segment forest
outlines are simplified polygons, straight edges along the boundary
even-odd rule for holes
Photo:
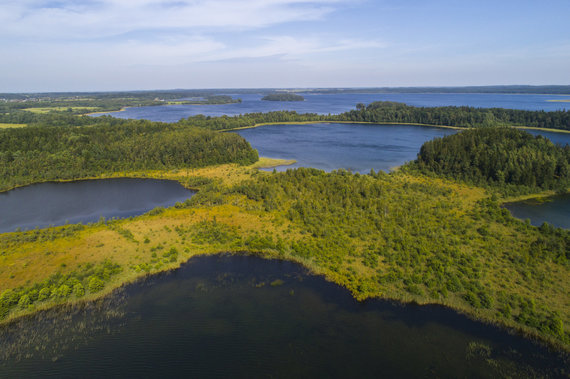
[[[266,95],[265,96],[261,98],[261,100],[268,101],[304,101],[304,97],[300,95],[292,93],[274,93]]]
[[[358,104],[357,109],[336,116],[338,121],[377,122],[386,122],[409,123],[462,127],[501,126],[522,126],[570,130],[570,111],[554,111],[550,112],[540,111],[531,111],[497,108],[477,108],[464,106],[458,107],[453,106],[439,107],[416,107],[394,102],[374,102],[368,105]]]
[[[538,192],[546,190],[565,191],[570,187],[570,146],[561,147],[554,144],[548,139],[541,136],[534,136],[522,130],[502,127],[495,128],[483,127],[436,139],[424,143],[420,150],[415,164],[423,173],[432,172],[455,180],[460,179],[476,185],[498,187],[511,194]]]
[[[398,123],[420,124],[450,126],[465,128],[489,126],[525,126],[543,128],[570,130],[570,111],[556,111],[552,112],[536,111],[527,111],[497,108],[449,107],[431,107],[427,108],[410,106],[402,103],[388,102],[375,102],[368,105],[358,104],[354,110],[336,115],[300,114],[294,111],[283,111],[263,113],[253,113],[237,116],[208,117],[199,115],[180,120],[179,124],[189,124],[213,130],[227,130],[251,126],[264,123],[325,121],[338,122]]]
[[[258,153],[239,135],[231,133],[217,133],[206,130],[145,121],[118,121],[106,117],[90,127],[52,126],[47,122],[45,126],[32,126],[25,128],[0,130],[0,190],[41,181],[84,178],[110,172],[140,170],[164,170],[178,168],[198,167],[227,163],[251,164],[258,160]],[[89,117],[78,118],[87,121]]]

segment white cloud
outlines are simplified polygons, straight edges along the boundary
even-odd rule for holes
[[[208,0],[181,1],[147,0],[58,1],[22,0],[18,1],[0,1],[0,35],[9,38],[26,37],[44,39],[89,39],[106,37],[143,30],[170,29],[211,30],[251,29],[289,22],[318,20],[334,10],[334,4],[343,2],[339,0]]]

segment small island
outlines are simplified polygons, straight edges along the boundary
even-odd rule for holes
[[[268,101],[303,101],[305,100],[303,96],[297,94],[289,93],[276,93],[272,94],[269,94],[263,97],[261,100]]]

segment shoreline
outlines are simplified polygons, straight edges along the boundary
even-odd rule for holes
[[[263,126],[280,125],[296,125],[323,124],[352,124],[359,125],[357,124],[372,125],[406,125],[410,126],[431,127],[459,130],[469,129],[468,128],[443,125],[424,124],[414,123],[381,122],[350,121],[340,121],[320,120],[315,121],[300,121],[296,122],[292,121],[282,122],[275,122],[259,123],[254,125],[241,127],[237,128],[227,129],[221,129],[216,131],[221,132],[229,132],[239,130],[251,129]]]
[[[239,127],[239,128],[216,130],[219,132],[229,132],[239,130],[251,129],[263,126],[280,125],[304,125],[321,123],[338,124],[352,124],[359,125],[357,124],[372,125],[400,125],[442,128],[456,130],[462,130],[475,129],[472,127],[463,127],[444,125],[413,123],[385,122],[346,121],[342,121],[317,120],[319,121],[279,122],[274,122],[260,123],[250,126]],[[518,129],[525,129],[551,132],[555,133],[570,134],[570,130],[533,127],[526,126],[512,125],[510,127]],[[502,126],[494,126],[498,128]]]
[[[155,269],[150,273],[127,270],[109,282],[101,292],[87,295],[81,298],[74,298],[62,303],[39,304],[36,309],[13,312],[6,320],[0,321],[0,325],[37,312],[55,307],[76,304],[82,304],[87,301],[94,301],[103,298],[119,288],[150,275],[160,274],[178,268],[194,256],[218,254],[222,250],[233,254],[242,253],[254,254],[264,258],[278,258],[298,263],[305,267],[313,275],[323,275],[326,280],[339,285],[350,292],[356,300],[376,299],[390,300],[405,304],[415,304],[422,305],[435,304],[447,307],[474,320],[498,326],[510,331],[515,331],[528,338],[553,347],[562,351],[570,352],[570,347],[548,336],[542,335],[532,329],[520,325],[510,320],[505,320],[484,311],[456,302],[451,299],[442,299],[435,301],[426,295],[390,294],[383,290],[372,293],[360,294],[350,289],[347,282],[310,260],[288,253],[280,255],[275,251],[258,251],[241,249],[237,251],[214,245],[209,245],[201,247],[193,247],[188,252],[182,253],[179,261],[165,265],[159,269]],[[208,167],[201,169],[190,169],[193,175],[184,174],[185,169],[166,171],[129,172],[110,174],[104,174],[93,179],[106,179],[116,177],[149,178],[168,180],[176,180],[189,189],[182,181],[186,178],[194,175],[198,176],[202,175],[201,170],[217,170],[221,167]],[[166,220],[174,222],[191,211],[201,212],[200,208],[190,208],[186,214],[171,207],[166,209],[164,216],[153,216],[143,215],[130,219],[117,220],[119,226],[131,223],[142,222],[147,222],[145,217],[160,221]],[[94,225],[93,228],[82,231],[78,238],[84,240],[93,233],[105,229]],[[232,212],[229,205],[221,211],[214,210],[209,216],[218,214],[218,220],[223,211]],[[220,172],[216,178],[229,177],[229,172]],[[243,166],[238,169],[242,172],[252,169],[252,166]],[[529,197],[538,197],[546,194],[543,192],[538,194],[525,195]],[[232,217],[239,214],[233,211],[228,217]],[[267,222],[271,219],[260,219],[261,223]],[[250,228],[254,230],[258,227],[254,225]],[[85,180],[90,178],[82,178],[74,180]],[[167,238],[163,241],[173,242]]]
[[[203,249],[194,250],[183,254],[179,261],[164,266],[156,271],[146,272],[137,272],[130,270],[126,270],[108,283],[101,292],[90,293],[80,298],[73,298],[63,302],[52,302],[41,304],[34,309],[20,310],[12,313],[5,319],[0,321],[0,328],[8,327],[26,317],[32,317],[40,312],[59,309],[65,314],[72,307],[79,307],[102,300],[125,287],[151,276],[164,274],[176,270],[196,256],[206,256],[224,253],[233,254],[250,254],[266,259],[281,259],[299,264],[308,270],[309,275],[322,276],[326,281],[337,285],[350,292],[352,297],[359,302],[369,299],[376,299],[386,301],[392,301],[405,305],[413,304],[420,305],[440,305],[465,316],[472,320],[495,326],[512,333],[516,333],[543,346],[549,347],[564,353],[570,353],[570,346],[563,343],[549,336],[541,335],[534,330],[517,324],[512,321],[493,317],[477,309],[472,309],[467,306],[445,299],[435,301],[426,296],[420,297],[408,295],[400,296],[395,296],[383,293],[371,294],[359,294],[353,291],[341,280],[309,260],[300,257],[289,255],[280,255],[276,252],[268,251],[245,250],[233,251],[229,249],[220,250],[218,246],[208,246]],[[198,191],[201,189],[187,187],[182,181],[173,176],[169,177],[168,173],[154,172],[124,174],[101,176],[92,179],[107,179],[121,177],[139,178],[143,179],[148,178],[177,181],[186,188]],[[538,194],[524,195],[525,198],[539,197],[555,193],[552,191],[547,191]],[[131,220],[140,220],[148,215],[143,214]],[[91,230],[85,230],[85,233],[96,232],[97,225]],[[127,222],[132,219],[119,219],[119,223]],[[501,199],[501,203],[505,202],[514,198]],[[168,207],[166,211],[174,210],[174,207]],[[90,180],[84,178],[78,180]],[[54,227],[61,228],[66,226]],[[165,215],[169,217],[173,215]]]
[[[88,116],[100,114],[103,115],[103,114],[114,113],[124,112],[125,110],[129,108],[134,108],[131,106],[132,107],[126,106],[128,107],[123,107],[119,110],[111,111],[104,111],[85,113],[81,115],[86,116]]]
[[[349,293],[357,302],[361,303],[370,300],[392,302],[402,306],[440,306],[476,322],[495,327],[508,333],[514,333],[521,337],[531,341],[541,347],[551,349],[555,352],[570,358],[570,347],[556,340],[542,336],[532,330],[513,323],[493,319],[477,312],[473,312],[466,308],[458,307],[444,301],[436,302],[425,299],[425,301],[412,298],[401,298],[382,295],[372,296],[358,296],[341,283],[304,260],[300,258],[289,256],[281,256],[265,252],[245,250],[237,251],[219,251],[195,253],[175,264],[154,272],[130,275],[122,280],[116,280],[110,283],[100,292],[86,295],[81,298],[70,299],[70,301],[43,304],[34,309],[10,314],[8,318],[0,320],[0,329],[9,328],[21,321],[38,316],[43,312],[54,312],[57,316],[70,314],[72,312],[90,305],[107,300],[124,290],[127,286],[140,284],[152,277],[169,274],[181,269],[183,265],[192,264],[191,259],[197,257],[215,256],[225,254],[233,256],[254,256],[266,260],[277,260],[295,263],[306,269],[308,275],[321,277],[327,282],[337,285]]]
[[[123,173],[119,172],[115,173],[104,173],[97,176],[93,176],[69,179],[49,179],[37,181],[30,183],[17,185],[4,189],[0,189],[0,194],[16,189],[38,184],[47,183],[68,183],[80,181],[98,180],[122,178],[145,179],[152,179],[176,181],[189,190],[197,191],[199,189],[186,186],[180,181],[175,178],[165,178],[163,177],[167,172],[148,170],[150,171],[144,171],[132,173]],[[253,164],[247,167],[254,169],[265,169],[283,166],[288,166],[298,162],[293,159],[286,159],[263,157],[259,157],[259,160]],[[187,168],[177,169],[180,170],[188,170]],[[189,170],[194,170],[197,168],[192,168]]]

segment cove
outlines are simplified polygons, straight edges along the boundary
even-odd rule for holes
[[[508,209],[514,217],[521,219],[530,219],[531,224],[535,226],[539,226],[546,222],[557,227],[570,229],[570,194],[552,196],[539,200],[533,199],[503,204]]]
[[[361,173],[368,173],[371,169],[387,171],[403,164],[408,161],[416,159],[418,151],[423,143],[434,138],[449,135],[457,132],[458,130],[433,127],[409,125],[380,125],[358,124],[322,123],[313,124],[277,125],[270,125],[236,131],[242,136],[257,150],[261,156],[285,159],[293,159],[297,161],[294,165],[280,167],[276,170],[284,170],[296,167],[311,167],[330,171],[341,168]]]
[[[291,262],[263,259],[251,256],[223,255],[195,257],[176,271],[156,275],[123,288],[103,301],[71,312],[67,310],[43,312],[0,330],[0,372],[7,377],[264,377],[497,377],[565,376],[568,367],[565,358],[521,337],[512,335],[495,327],[476,322],[443,307],[404,305],[376,300],[357,303],[346,290],[319,277],[309,275],[305,269]]]
[[[42,183],[14,189],[0,194],[0,233],[15,231],[18,228],[25,230],[37,227],[42,228],[51,225],[56,226],[68,223],[85,223],[98,221],[100,217],[111,218],[122,218],[140,215],[158,206],[167,207],[190,198],[194,193],[176,182],[172,181],[148,179],[118,178],[113,179],[85,180],[61,183],[55,182]]]

